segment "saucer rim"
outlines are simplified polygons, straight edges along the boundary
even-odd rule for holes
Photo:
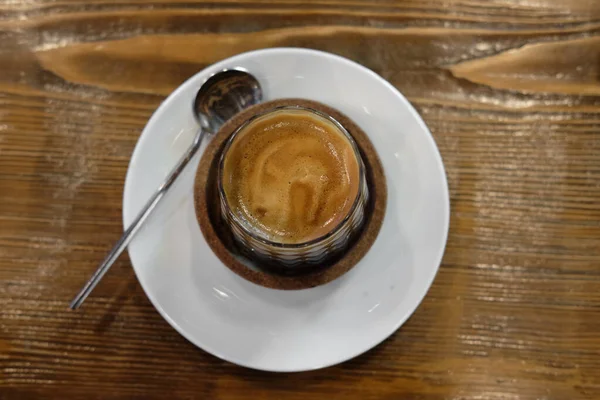
[[[133,184],[133,172],[138,161],[141,149],[150,137],[148,133],[149,127],[153,125],[159,117],[160,111],[182,93],[200,75],[211,69],[244,68],[235,64],[249,55],[259,56],[270,53],[291,53],[298,56],[309,55],[315,55],[344,63],[360,70],[360,72],[372,76],[389,89],[399,100],[415,119],[417,123],[426,134],[430,143],[435,151],[436,169],[441,173],[443,190],[447,201],[439,205],[443,207],[443,244],[439,249],[429,282],[423,286],[423,292],[413,309],[397,321],[391,329],[380,338],[375,339],[339,358],[301,368],[282,368],[276,366],[272,368],[254,365],[238,358],[226,355],[189,334],[163,309],[160,303],[146,287],[134,263],[128,248],[133,269],[137,279],[149,300],[162,317],[181,335],[194,345],[218,358],[250,369],[273,372],[297,372],[317,370],[339,364],[357,357],[372,349],[387,339],[399,329],[415,312],[429,291],[438,273],[447,244],[450,221],[450,199],[448,181],[442,156],[431,132],[420,115],[404,95],[383,77],[366,67],[356,62],[341,56],[323,51],[303,48],[285,47],[254,50],[240,53],[206,66],[186,80],[167,96],[150,117],[141,133],[132,153],[128,166],[124,185],[122,203],[122,220],[125,228],[135,215],[126,208],[126,200]]]

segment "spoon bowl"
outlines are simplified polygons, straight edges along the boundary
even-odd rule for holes
[[[213,134],[217,132],[224,123],[230,119],[236,114],[252,105],[257,104],[262,101],[262,91],[259,83],[254,76],[240,69],[230,69],[221,71],[207,79],[198,92],[193,103],[193,112],[202,129],[208,133]]]

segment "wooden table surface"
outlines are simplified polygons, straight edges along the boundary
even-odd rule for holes
[[[188,0],[1,0],[0,9],[0,399],[156,399],[179,398],[225,399],[328,398],[358,399],[536,399],[555,400],[600,399],[600,1],[596,0],[219,0],[199,2]],[[217,359],[188,343],[159,316],[138,284],[127,256],[122,256],[79,312],[69,311],[66,306],[120,234],[122,189],[129,158],[147,118],[173,88],[205,66],[242,51],[277,46],[311,47],[343,55],[375,70],[404,93],[420,112],[433,133],[445,162],[450,187],[452,213],[448,244],[440,271],[426,298],[408,322],[380,346],[354,360],[321,371],[281,375],[248,370]]]

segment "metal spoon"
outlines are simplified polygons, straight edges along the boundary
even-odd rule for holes
[[[101,264],[92,276],[70,304],[70,309],[77,309],[83,302],[126,247],[144,222],[187,165],[190,160],[197,152],[205,136],[215,134],[225,122],[244,109],[258,103],[262,100],[262,90],[256,78],[241,69],[231,69],[219,72],[212,76],[200,87],[193,104],[193,112],[199,123],[200,127],[190,147],[144,206]]]

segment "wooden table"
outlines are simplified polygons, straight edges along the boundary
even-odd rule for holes
[[[537,399],[554,400],[600,399],[600,0],[413,0],[399,1],[335,0],[220,0],[207,2],[152,0],[2,0],[0,8],[0,399],[156,399],[179,398],[226,399],[306,398],[407,399]],[[122,188],[129,158],[146,120],[165,96],[183,80],[211,63],[243,51],[274,46],[298,46],[327,50],[360,62],[385,77],[411,100],[432,130],[445,162],[451,193],[452,213],[449,240],[441,269],[427,297],[409,321],[382,345],[350,362],[321,371],[282,375],[247,370],[217,359],[188,343],[159,316],[140,288],[126,255],[120,259],[79,312],[68,311],[67,304],[121,233]]]

